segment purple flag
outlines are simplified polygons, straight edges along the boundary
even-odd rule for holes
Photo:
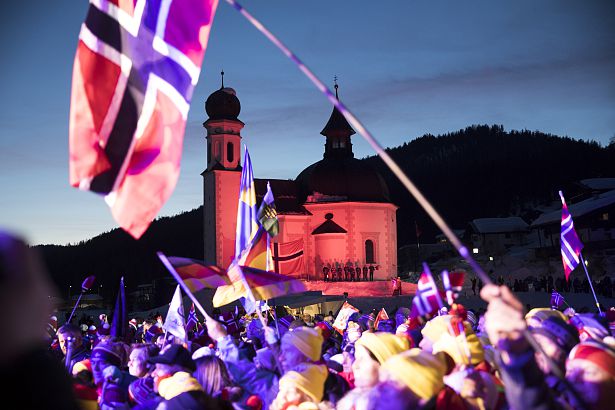
[[[561,234],[560,238],[561,248],[561,253],[566,279],[568,280],[571,272],[580,264],[580,256],[583,246],[574,228],[572,217],[569,212],[563,195],[560,190],[559,193],[562,203]]]
[[[126,307],[125,300],[125,291],[124,278],[122,277],[120,281],[120,285],[117,296],[113,316],[113,318],[110,330],[110,335],[116,337],[123,339],[127,336],[128,328],[128,323]]]

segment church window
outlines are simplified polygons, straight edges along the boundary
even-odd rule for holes
[[[233,142],[228,142],[227,145],[227,161],[229,162],[233,162],[234,156]]]
[[[365,243],[365,255],[366,263],[375,263],[374,254],[374,244],[372,240],[366,240]]]

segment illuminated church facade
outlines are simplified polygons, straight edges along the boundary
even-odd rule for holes
[[[321,134],[326,138],[323,158],[307,167],[293,180],[267,179],[255,179],[258,207],[266,191],[266,184],[270,182],[276,205],[280,227],[279,233],[273,240],[275,250],[274,256],[281,262],[301,257],[301,265],[294,264],[291,272],[278,271],[310,280],[323,279],[323,266],[378,266],[374,273],[374,280],[385,280],[397,275],[397,253],[396,206],[390,202],[388,189],[382,177],[367,164],[354,158],[351,137],[355,132],[340,112],[335,107]],[[203,124],[206,130],[207,152],[207,169],[202,173],[204,188],[204,254],[206,264],[226,267],[234,257],[238,194],[240,188],[243,122],[238,119],[241,108],[240,102],[233,89],[224,87],[209,95],[205,105],[208,118]],[[283,249],[293,249],[285,255]]]

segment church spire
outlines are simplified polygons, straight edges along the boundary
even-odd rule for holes
[[[222,70],[220,74],[221,74],[221,89],[225,88],[224,87],[224,74],[225,74],[223,70]]]
[[[321,135],[325,136],[326,140],[324,158],[353,158],[354,156],[352,149],[351,136],[356,133],[345,118],[335,106],[327,123],[321,132]],[[337,76],[334,76],[334,86],[336,93],[336,98],[339,100],[338,90],[339,86],[337,82]]]

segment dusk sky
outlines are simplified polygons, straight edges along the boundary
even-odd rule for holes
[[[329,86],[338,75],[340,98],[385,146],[396,146],[428,133],[437,135],[479,123],[502,124],[506,130],[529,129],[607,144],[615,132],[615,1],[518,0],[505,2],[483,1],[426,1],[242,0],[242,4],[280,38]],[[27,1],[4,4],[0,27],[3,50],[1,69],[0,147],[0,227],[23,234],[31,243],[76,243],[117,227],[102,197],[68,186],[68,119],[72,68],[79,30],[89,4],[85,0]],[[331,105],[285,56],[224,1],[220,0],[201,74],[193,99],[186,129],[181,175],[176,190],[159,215],[171,215],[201,206],[203,198],[201,173],[206,165],[204,102],[208,95],[220,87],[220,70],[225,69],[225,84],[235,89],[243,107],[239,117],[246,125],[241,134],[250,151],[256,178],[295,178],[303,168],[322,158],[324,139],[319,133],[330,116]],[[356,158],[374,154],[360,136],[352,137]]]

